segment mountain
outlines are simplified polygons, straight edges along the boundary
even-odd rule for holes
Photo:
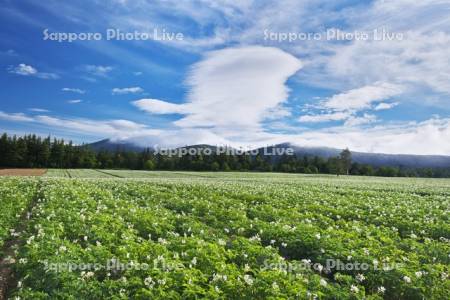
[[[109,139],[104,139],[93,143],[87,144],[91,149],[97,152],[102,150],[111,151],[131,151],[138,152],[142,151],[146,148],[145,147],[139,146],[131,142],[123,141],[113,141]]]
[[[450,156],[434,155],[420,155],[398,154],[368,153],[352,151],[352,161],[363,164],[368,164],[376,167],[383,166],[388,166],[412,168],[437,168],[450,167]],[[298,157],[307,156],[315,156],[327,158],[339,155],[342,149],[323,147],[303,147],[288,143],[280,144],[257,149],[259,153],[271,153],[276,161],[290,147]],[[88,144],[94,151],[106,150],[111,151],[133,151],[138,152],[142,151],[146,148],[133,143],[125,141],[113,141],[109,139],[105,139],[94,143]],[[193,148],[200,149],[211,149],[210,153],[216,153],[219,147],[202,144],[200,145],[193,145],[176,148],[172,150],[178,150],[177,155],[183,149],[189,149]],[[148,148],[152,148],[150,145]]]
[[[363,164],[367,164],[378,167],[381,166],[409,167],[410,168],[426,168],[428,167],[433,168],[450,167],[450,156],[434,155],[420,155],[398,154],[369,153],[352,151],[352,161]],[[342,149],[331,148],[327,147],[304,147],[298,146],[288,143],[284,143],[264,148],[260,148],[259,151],[265,151],[269,153],[278,153],[282,152],[282,149],[292,148],[297,157],[306,156],[318,156],[323,158],[327,158],[339,155]]]

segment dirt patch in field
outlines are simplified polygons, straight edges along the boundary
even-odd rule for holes
[[[47,169],[0,169],[0,176],[41,176],[47,172]]]

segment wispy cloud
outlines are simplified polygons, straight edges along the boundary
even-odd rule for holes
[[[376,116],[372,114],[365,113],[361,116],[351,116],[345,120],[344,126],[349,127],[354,127],[367,124],[373,123],[377,121],[377,117]]]
[[[86,91],[78,88],[66,88],[68,87],[60,89],[65,92],[71,92],[81,94],[85,94]]]
[[[113,88],[112,90],[112,94],[114,95],[131,94],[141,93],[144,92],[144,89],[140,87],[136,86],[137,87],[119,88]]]
[[[71,100],[67,100],[67,103],[72,104],[77,104],[82,102],[84,100],[78,99],[75,99]]]
[[[30,108],[27,110],[34,112],[40,112],[38,113],[46,112],[50,112],[49,110],[40,108]]]
[[[45,79],[58,79],[61,77],[57,74],[53,73],[46,73],[40,72],[36,75],[38,78]]]
[[[112,66],[92,65],[85,65],[84,67],[83,65],[83,70],[89,74],[93,76],[102,77],[107,77],[109,73],[113,70],[113,67]]]
[[[17,52],[16,51],[12,49],[7,49],[9,50],[0,51],[0,55],[11,56],[18,56]]]
[[[23,113],[6,113],[2,111],[0,111],[0,119],[11,121],[28,122],[33,121],[33,118],[32,118],[28,116]]]
[[[337,111],[360,110],[370,108],[372,103],[381,101],[400,94],[403,90],[401,86],[389,83],[381,82],[370,85],[367,85],[359,88],[350,90],[333,96],[321,104],[325,108],[332,109]]]
[[[436,94],[445,93],[440,97],[441,103],[445,103],[450,90],[448,83],[450,79],[450,62],[447,55],[450,44],[450,21],[447,10],[448,1],[432,0],[424,2],[375,0],[367,3],[367,5],[350,6],[340,11],[328,11],[329,14],[341,21],[340,29],[346,32],[367,32],[372,33],[375,29],[401,34],[403,38],[399,39],[355,39],[345,43],[340,43],[335,41],[307,42],[301,47],[292,47],[292,45],[283,45],[298,54],[308,55],[307,67],[299,76],[302,82],[321,87],[340,89],[349,89],[379,81],[396,83],[406,87],[402,94],[411,91],[416,94],[420,91]],[[402,101],[424,102],[415,98],[404,96]],[[326,23],[326,18],[321,18],[317,21],[321,24]]]
[[[362,116],[357,117],[357,113],[366,110],[373,110],[378,111],[392,108],[398,103],[379,103],[382,101],[389,99],[402,93],[403,88],[399,85],[382,82],[365,86],[340,93],[335,95],[320,102],[316,105],[312,106],[313,111],[299,118],[299,122],[308,122],[313,123],[335,121],[345,121],[345,126],[353,126],[372,123],[377,120],[376,116],[366,113]],[[315,112],[318,108],[321,112]]]
[[[43,125],[65,131],[78,133],[82,132],[91,136],[108,137],[120,139],[133,137],[143,135],[156,135],[161,133],[161,130],[152,129],[145,125],[128,120],[121,119],[107,120],[96,120],[81,118],[63,118],[46,115],[41,115],[33,116],[20,113],[6,113],[0,110],[0,119],[9,121],[20,122],[29,122]]]

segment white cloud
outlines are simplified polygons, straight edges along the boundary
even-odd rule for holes
[[[399,33],[403,35],[403,39],[365,40],[355,40],[345,43],[338,43],[334,41],[328,41],[321,43],[312,43],[314,55],[309,54],[308,67],[300,75],[301,81],[323,87],[341,89],[347,89],[373,82],[395,82],[405,87],[415,95],[419,91],[424,91],[428,94],[450,93],[450,88],[448,84],[450,77],[450,62],[448,58],[448,50],[450,46],[450,18],[448,18],[448,1],[435,0],[418,2],[410,1],[390,1],[378,0],[366,5],[355,6],[335,13],[346,25],[341,28],[348,32],[368,32],[372,34],[373,30],[382,28],[391,33]],[[416,97],[404,97],[403,101],[424,102]],[[441,103],[446,103],[447,96],[441,94]],[[302,51],[306,47],[298,47],[295,53]]]
[[[450,93],[450,89],[446,83],[450,79],[449,66],[446,53],[450,44],[450,35],[442,32],[422,33],[409,31],[404,41],[377,41],[367,42],[357,41],[337,51],[335,55],[327,60],[326,73],[334,78],[344,78],[352,80],[357,83],[362,83],[369,80],[374,81],[395,81],[416,89],[426,87],[438,92]]]
[[[32,76],[37,77],[43,79],[58,79],[59,75],[52,73],[38,72],[38,70],[31,66],[22,63],[18,65],[14,67],[15,66],[10,66],[8,69],[9,73],[10,73],[23,76]]]
[[[231,48],[209,52],[203,60],[193,66],[186,81],[189,90],[186,103],[177,104],[155,99],[142,99],[132,102],[137,108],[152,114],[181,114],[182,118],[172,123],[178,128],[175,132],[189,133],[189,137],[195,137],[195,143],[204,141],[203,136],[215,137],[216,142],[225,142],[231,145],[238,139],[264,135],[262,127],[262,121],[276,119],[291,114],[281,105],[286,101],[289,91],[285,84],[288,78],[297,72],[303,66],[298,59],[279,49],[268,47],[251,46],[247,47]]]
[[[115,95],[129,94],[142,93],[144,90],[140,87],[129,87],[127,88],[113,88],[112,90],[112,94]]]
[[[386,103],[385,102],[377,104],[374,108],[375,111],[386,110],[387,110],[391,109],[399,104],[398,102]]]
[[[405,122],[393,124],[380,125],[372,128],[348,127],[337,127],[320,130],[313,130],[295,136],[285,137],[285,139],[302,146],[322,146],[326,145],[331,147],[342,148],[348,147],[353,151],[373,152],[397,154],[407,154],[450,155],[450,119],[442,119],[434,118],[423,122]]]
[[[84,100],[78,99],[75,99],[71,100],[67,100],[67,103],[72,104],[77,104],[82,102]]]
[[[156,99],[142,99],[131,102],[137,107],[143,111],[154,114],[179,114],[188,113],[188,105],[184,104],[176,104]]]
[[[134,105],[147,112],[155,114],[161,114],[176,113],[185,115],[180,119],[172,123],[181,128],[203,128],[207,127],[213,132],[226,138],[238,135],[243,131],[253,132],[261,130],[261,122],[266,119],[283,116],[289,113],[280,106],[287,99],[289,91],[285,84],[288,78],[297,72],[302,66],[301,62],[293,56],[277,48],[254,46],[238,48],[231,48],[209,52],[204,59],[192,67],[186,82],[189,87],[188,102],[181,104],[176,104],[154,99],[143,99],[133,102]]]
[[[186,105],[188,111],[186,116],[174,123],[181,127],[199,127],[210,126],[216,128],[235,128],[235,130],[245,130],[251,128],[258,128],[261,122],[266,117],[268,112],[275,109],[287,99],[289,91],[285,84],[288,78],[297,72],[302,66],[301,62],[293,56],[277,48],[254,46],[239,48],[231,48],[209,52],[203,60],[193,66],[187,79],[187,83],[190,88]]]
[[[376,83],[372,85],[368,85],[339,94],[333,96],[325,101],[322,105],[325,108],[332,109],[337,111],[360,110],[370,108],[372,103],[381,101],[400,94],[403,90],[401,86],[389,83],[382,82],[380,83]]]
[[[15,67],[10,66],[12,67],[9,68],[9,72],[15,74],[19,75],[28,76],[37,74],[37,70],[31,66],[22,63]]]
[[[393,84],[381,82],[365,86],[334,95],[311,108],[316,109],[325,109],[327,113],[312,113],[301,116],[298,120],[301,122],[308,122],[312,123],[316,122],[345,121],[345,126],[354,126],[372,123],[376,121],[376,116],[365,113],[361,118],[355,115],[360,111],[373,109],[377,111],[394,107],[398,103],[378,103],[385,100],[398,95],[404,90],[401,86]],[[373,106],[374,102],[379,104]]]
[[[62,88],[62,91],[66,92],[70,92],[82,94],[85,94],[86,91],[81,89],[75,88],[69,88],[65,87],[67,88]]]

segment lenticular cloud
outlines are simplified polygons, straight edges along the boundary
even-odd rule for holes
[[[302,66],[301,62],[295,57],[279,49],[271,47],[253,46],[249,47],[231,48],[209,52],[202,61],[192,66],[186,81],[189,88],[187,103],[181,104],[176,104],[165,102],[155,99],[143,99],[133,102],[143,110],[152,113],[176,113],[185,115],[179,120],[174,124],[184,128],[201,127],[209,127],[219,129],[232,128],[240,130],[259,127],[260,123],[270,110],[277,108],[288,96],[288,89],[285,84],[288,78],[297,72]]]
[[[193,66],[187,80],[190,90],[188,97],[190,110],[189,115],[175,123],[180,126],[204,126],[223,127],[238,126],[247,128],[257,125],[263,118],[267,111],[274,108],[287,99],[288,89],[285,85],[286,80],[300,69],[302,65],[297,58],[277,48],[254,46],[242,48],[232,48],[210,52],[204,60]]]

